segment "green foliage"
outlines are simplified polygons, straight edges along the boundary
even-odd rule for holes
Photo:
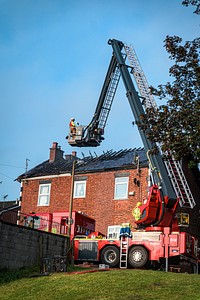
[[[165,100],[165,104],[160,106],[156,111],[152,108],[147,110],[146,114],[140,121],[140,127],[144,130],[152,141],[161,143],[163,152],[170,149],[175,155],[179,159],[186,157],[193,157],[193,161],[196,163],[200,162],[200,51],[200,38],[197,38],[192,41],[188,41],[182,44],[182,39],[177,36],[167,36],[164,42],[166,50],[169,54],[170,59],[174,61],[174,63],[169,70],[169,74],[174,80],[163,85],[159,85],[158,88],[150,87],[151,93],[163,100]]]
[[[155,110],[154,108],[147,109],[146,114],[142,116],[138,125],[145,131],[149,139],[154,142],[160,144],[164,154],[169,148],[177,159],[189,158],[190,162],[189,163],[190,167],[193,167],[200,163],[200,38],[197,38],[192,41],[186,41],[185,44],[179,36],[167,36],[164,42],[164,46],[169,54],[169,58],[173,61],[173,65],[169,68],[169,74],[173,80],[164,84],[160,84],[157,88],[153,87],[150,87],[151,93],[156,96],[165,101],[165,103]],[[196,7],[194,13],[200,14],[200,0],[185,0],[181,3],[186,6],[192,5]],[[157,149],[152,149],[153,151]]]
[[[200,0],[185,0],[181,2],[183,3],[182,4],[186,6],[192,5],[197,7],[196,8],[194,12],[194,13],[199,14],[200,14]]]

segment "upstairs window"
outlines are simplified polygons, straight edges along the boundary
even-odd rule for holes
[[[74,198],[85,198],[86,196],[86,181],[75,181],[74,184]]]
[[[51,184],[40,184],[39,188],[38,205],[39,206],[48,206],[50,202],[50,194]]]
[[[114,199],[127,199],[128,197],[128,185],[129,177],[116,177],[115,180],[115,188]]]

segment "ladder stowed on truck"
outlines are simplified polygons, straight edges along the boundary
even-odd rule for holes
[[[127,236],[121,236],[120,239],[120,265],[119,263],[121,269],[122,268],[127,268],[128,264],[128,255],[129,241],[129,237]]]
[[[131,225],[128,223],[123,223],[121,227],[119,236],[120,242],[120,260],[119,264],[120,268],[127,268],[128,264],[128,257],[129,243],[129,239],[130,239],[132,235],[131,234]]]

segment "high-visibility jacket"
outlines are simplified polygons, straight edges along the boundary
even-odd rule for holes
[[[75,123],[72,119],[72,121],[70,121],[69,126],[71,127],[75,127]]]

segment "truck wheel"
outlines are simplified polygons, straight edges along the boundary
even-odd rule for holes
[[[118,265],[119,261],[119,249],[117,247],[113,246],[109,246],[105,247],[102,251],[101,256],[101,261],[104,265],[105,264],[109,265],[109,267],[116,267]]]
[[[131,249],[129,253],[129,263],[132,267],[139,268],[144,267],[148,260],[148,253],[146,249],[144,247],[140,246],[136,246],[132,248]]]

